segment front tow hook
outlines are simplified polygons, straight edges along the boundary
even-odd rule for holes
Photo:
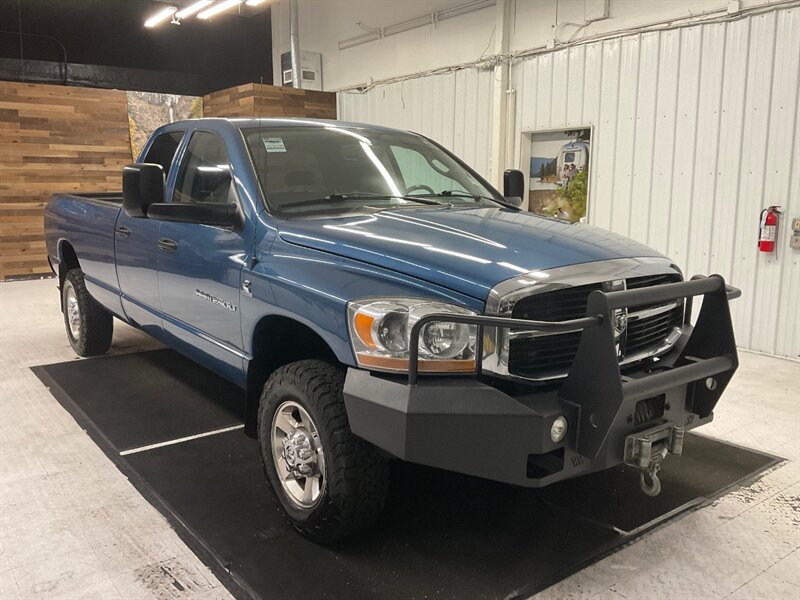
[[[658,472],[661,467],[661,463],[653,463],[647,471],[640,471],[640,486],[643,492],[648,496],[655,497],[660,494],[662,487],[660,479],[658,477]]]
[[[660,494],[662,486],[658,473],[661,468],[661,464],[668,454],[681,455],[685,431],[683,427],[667,424],[658,426],[626,437],[624,463],[640,470],[640,486],[643,492],[650,497],[654,497]]]

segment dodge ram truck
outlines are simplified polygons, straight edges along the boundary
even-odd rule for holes
[[[335,540],[365,527],[379,515],[387,495],[390,460],[398,459],[520,486],[539,487],[627,463],[638,471],[642,491],[653,496],[661,490],[658,472],[667,454],[681,454],[685,432],[712,420],[715,406],[738,365],[728,302],[740,293],[717,275],[687,279],[670,259],[636,241],[584,224],[572,224],[531,214],[519,208],[526,187],[521,171],[505,171],[503,194],[452,153],[423,135],[368,125],[309,119],[197,119],[170,124],[155,131],[136,162],[123,168],[121,194],[55,194],[45,209],[48,258],[58,279],[66,333],[75,352],[82,357],[106,353],[111,345],[114,317],[140,329],[242,388],[246,407],[245,433],[258,439],[266,477],[279,510],[299,533],[320,541]]]

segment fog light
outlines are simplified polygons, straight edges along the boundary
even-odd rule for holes
[[[552,423],[550,433],[551,439],[554,443],[558,443],[562,441],[566,435],[568,423],[565,417],[559,415]]]

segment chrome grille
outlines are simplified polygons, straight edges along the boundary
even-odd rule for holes
[[[556,335],[533,335],[529,332],[509,333],[508,373],[512,375],[533,379],[549,379],[565,376],[575,357],[581,336],[580,332]],[[665,305],[650,305],[630,308],[623,361],[646,356],[660,347],[675,328],[680,326],[683,320],[683,302],[678,302]],[[523,319],[547,321],[561,321],[585,316],[589,294],[593,291],[603,289],[602,282],[570,287],[524,297],[515,302],[511,317]],[[679,274],[660,274],[626,279],[627,290],[681,281]]]

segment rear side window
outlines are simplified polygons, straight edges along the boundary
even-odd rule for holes
[[[143,161],[146,163],[157,164],[163,167],[165,177],[168,176],[171,165],[177,149],[184,135],[183,131],[176,131],[161,134],[154,140]]]
[[[232,194],[230,161],[224,139],[213,133],[200,131],[193,134],[184,153],[180,171],[176,181],[173,202],[188,203],[227,203],[235,201]]]

